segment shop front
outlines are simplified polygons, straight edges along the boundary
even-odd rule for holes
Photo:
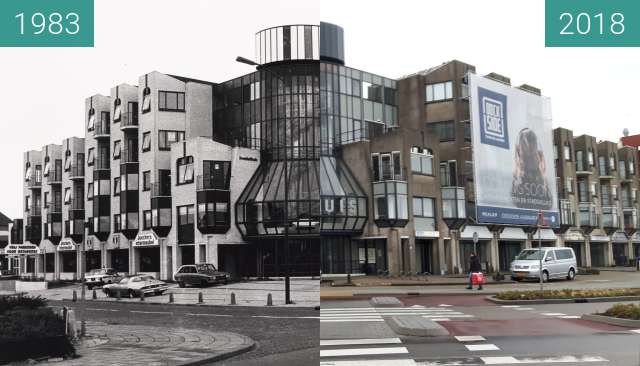
[[[10,262],[12,269],[18,275],[28,277],[38,277],[36,265],[37,257],[40,256],[41,252],[40,248],[33,244],[10,244],[5,247],[4,252]]]
[[[591,263],[591,267],[603,267],[607,266],[607,249],[609,241],[609,237],[605,235],[600,235],[592,234],[590,238],[590,247]]]
[[[129,241],[123,235],[117,234],[113,234],[106,244],[106,262],[103,266],[115,269],[120,274],[129,274]]]
[[[460,236],[460,251],[461,273],[466,273],[469,271],[470,263],[470,256],[474,251],[479,257],[483,270],[487,272],[490,268],[491,258],[490,248],[493,235],[491,231],[486,226],[470,225],[466,225]],[[473,238],[473,234],[478,233],[478,242],[474,245]]]
[[[586,257],[586,249],[585,239],[582,233],[578,231],[567,231],[564,235],[564,246],[567,247],[572,248],[575,254],[578,267],[583,267],[587,264]]]
[[[624,231],[617,231],[611,235],[612,249],[613,259],[615,266],[629,266],[629,257],[628,253],[629,239]]]
[[[441,274],[441,268],[439,268],[438,257],[438,239],[440,235],[439,231],[434,231],[420,230],[416,229],[415,233],[416,267],[416,271],[420,273],[433,274]]]
[[[322,238],[322,275],[349,274],[369,274],[374,275],[388,271],[387,252],[386,238],[382,237],[376,238],[363,238],[353,239],[348,236],[328,236]]]
[[[540,231],[536,230],[531,237],[531,247],[538,247],[539,242],[542,242],[542,247],[553,247],[557,246],[557,237],[552,229],[541,229]]]
[[[520,252],[524,249],[528,235],[520,228],[512,227],[505,227],[499,235],[498,247],[499,265],[499,270],[502,272],[509,272],[511,263]]]
[[[59,280],[75,280],[77,273],[77,246],[73,239],[69,238],[65,238],[60,241],[57,247],[58,257],[60,262],[59,267]]]
[[[631,240],[633,247],[633,251],[634,259],[636,259],[640,257],[640,232],[635,232],[631,238]]]
[[[152,231],[140,231],[132,242],[133,258],[134,264],[133,262],[134,273],[140,273],[150,274],[160,279],[160,245],[158,236]]]

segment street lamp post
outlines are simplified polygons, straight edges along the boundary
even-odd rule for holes
[[[288,171],[288,155],[286,142],[285,140],[284,149],[284,202],[285,205],[284,210],[284,235],[285,257],[285,304],[291,304],[290,293],[290,284],[289,261],[289,223],[288,206],[289,202],[288,195],[288,178],[289,180]],[[252,66],[262,66],[258,63],[242,56],[237,56],[235,61]],[[279,80],[286,84],[284,78],[280,75],[267,68],[263,69]],[[276,241],[276,246],[278,245]]]
[[[544,288],[543,271],[543,255],[541,237],[541,230],[543,226],[544,222],[544,216],[542,211],[540,210],[538,213],[537,227],[538,235],[539,262],[539,272],[540,294],[540,298],[543,299],[544,297],[543,286]]]

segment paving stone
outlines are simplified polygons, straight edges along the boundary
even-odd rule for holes
[[[375,307],[403,307],[404,305],[400,300],[395,297],[374,297],[370,299],[370,304]]]
[[[387,320],[390,327],[398,334],[408,336],[420,336],[425,337],[446,336],[450,334],[443,326],[436,322],[421,316],[394,316]]]

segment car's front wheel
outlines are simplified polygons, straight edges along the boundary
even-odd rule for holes
[[[568,273],[567,279],[571,281],[575,279],[575,270],[572,268],[571,268]]]
[[[544,270],[546,271],[543,271],[543,282],[549,282],[549,275],[548,271]]]
[[[129,298],[134,298],[135,296],[135,292],[133,290],[129,290],[128,293]]]
[[[111,291],[108,289],[107,289],[104,291],[107,297],[112,297]]]

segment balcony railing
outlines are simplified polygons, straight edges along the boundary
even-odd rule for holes
[[[579,174],[591,174],[591,167],[586,161],[582,160],[577,160],[576,163],[576,173]]]
[[[69,172],[70,179],[84,179],[85,169],[83,164],[75,164],[70,167]]]
[[[206,190],[219,190],[226,191],[230,190],[218,179],[215,179],[215,177],[210,175],[198,175],[197,178],[197,191]]]
[[[139,161],[138,151],[133,149],[131,149],[125,148],[121,150],[121,155],[120,160],[121,158],[121,163],[134,163]]]
[[[105,137],[109,137],[110,135],[110,124],[108,120],[98,120],[100,121],[96,121],[94,128],[94,137],[96,138]]]
[[[110,163],[111,163],[110,159],[98,158],[95,161],[94,169],[101,170],[110,170],[111,168]]]
[[[617,228],[619,224],[618,223],[618,216],[616,207],[602,207],[602,226],[605,228]]]
[[[61,200],[54,200],[56,201],[49,202],[47,206],[44,207],[47,209],[48,213],[61,213],[62,211],[62,204]]]
[[[598,172],[601,178],[609,179],[613,178],[612,172],[610,168],[608,166],[604,167],[601,164],[598,171]]]
[[[171,186],[170,182],[157,182],[151,184],[151,196],[154,197],[164,197],[171,196]]]
[[[30,188],[41,188],[42,184],[42,178],[37,179],[33,177],[27,181],[27,186]]]
[[[598,215],[596,210],[596,206],[594,204],[586,203],[579,203],[579,209],[580,227],[598,227]]]
[[[121,124],[121,129],[133,128],[137,128],[138,126],[138,113],[136,112],[128,112],[123,114],[120,122]]]
[[[49,184],[60,184],[62,181],[62,170],[55,170],[55,169],[50,171],[46,178],[47,178],[48,185]]]
[[[562,199],[564,200],[560,200],[561,225],[569,227],[572,227],[576,225],[576,214],[574,208],[573,208],[570,200]]]
[[[85,208],[85,203],[84,199],[71,199],[68,204],[70,209],[73,210],[84,210]]]
[[[26,212],[28,217],[37,216],[41,216],[42,214],[41,207],[39,206],[31,206]]]

